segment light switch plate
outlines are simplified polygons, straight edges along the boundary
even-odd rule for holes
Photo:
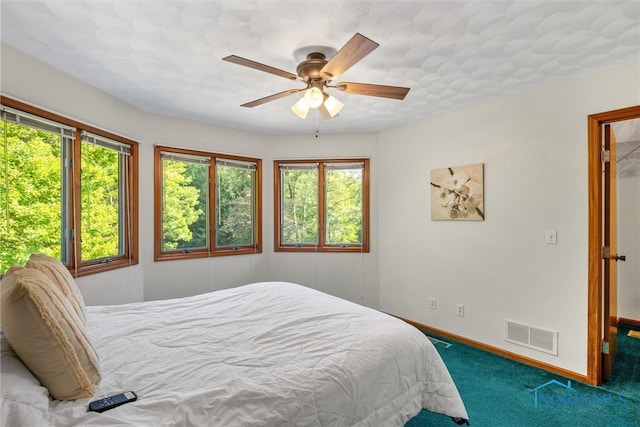
[[[546,244],[555,245],[557,244],[557,231],[555,230],[547,230],[546,233],[546,241],[545,239]]]

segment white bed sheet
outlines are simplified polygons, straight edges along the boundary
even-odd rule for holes
[[[467,413],[449,373],[430,341],[418,330],[391,316],[302,286],[280,282],[264,282],[186,298],[111,306],[87,307],[89,332],[100,358],[103,379],[94,399],[133,389],[140,396],[137,401],[100,414],[86,412],[90,398],[73,401],[50,401],[49,422],[56,426],[261,426],[401,426],[423,408],[467,420]]]

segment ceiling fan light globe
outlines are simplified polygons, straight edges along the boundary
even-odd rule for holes
[[[306,102],[304,98],[305,97],[301,97],[291,108],[294,113],[302,119],[305,119],[308,113],[309,109],[309,107]]]
[[[314,86],[306,91],[303,98],[306,102],[309,108],[316,108],[320,107],[323,103],[324,99],[324,94],[319,88]]]
[[[332,118],[339,113],[344,106],[345,105],[333,96],[328,96],[320,109],[326,111],[327,115]]]

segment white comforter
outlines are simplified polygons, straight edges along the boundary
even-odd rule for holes
[[[73,401],[51,401],[49,411],[50,422],[57,426],[296,426],[401,426],[422,408],[461,418],[468,418],[464,406],[444,364],[428,339],[416,329],[393,317],[302,286],[269,281],[187,298],[112,306],[88,307],[88,329],[100,358],[103,375],[95,399],[133,389],[140,396],[137,401],[100,414],[87,412],[88,399]]]

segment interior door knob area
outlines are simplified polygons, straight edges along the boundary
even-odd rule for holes
[[[611,259],[614,259],[616,261],[624,261],[622,262],[626,261],[626,256],[624,255],[614,255],[616,256]]]

